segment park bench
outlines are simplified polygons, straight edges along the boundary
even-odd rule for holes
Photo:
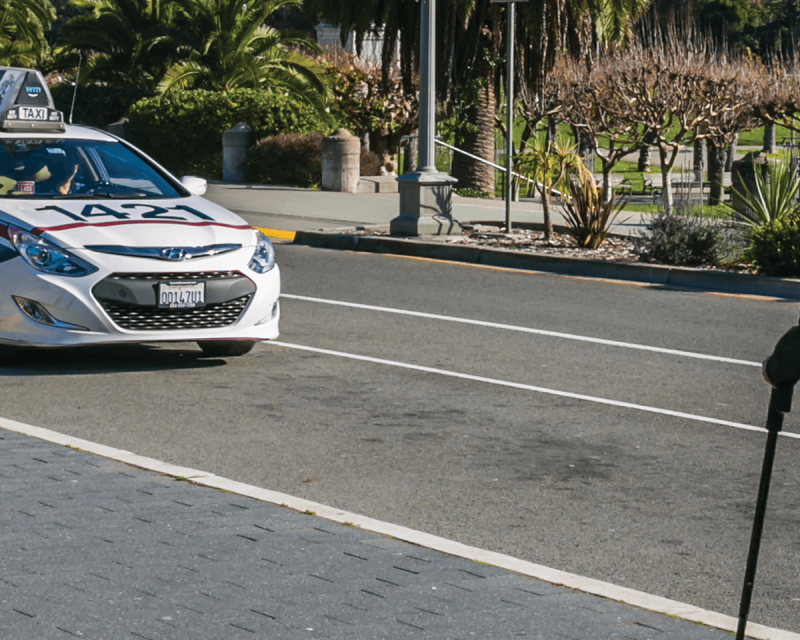
[[[704,181],[701,189],[700,182],[693,180],[681,180],[679,176],[671,180],[672,187],[674,192],[708,193],[711,183],[708,181]],[[661,174],[644,177],[644,194],[648,193],[652,194],[654,202],[663,194],[663,178]],[[724,172],[722,184],[725,193],[729,195],[731,184],[731,176],[730,172]]]
[[[632,195],[632,185],[630,179],[617,175],[610,175],[609,180],[610,186],[612,190],[622,194]],[[603,181],[602,176],[595,180],[596,187],[599,189],[603,189]]]

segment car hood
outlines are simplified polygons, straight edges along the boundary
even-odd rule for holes
[[[133,247],[199,247],[217,244],[238,244],[249,247],[255,244],[255,235],[249,225],[237,215],[200,197],[194,196],[189,198],[149,200],[139,199],[124,200],[118,199],[55,199],[51,200],[7,199],[0,200],[0,215],[5,223],[17,225],[54,241],[65,248],[80,248],[93,245],[107,245]]]

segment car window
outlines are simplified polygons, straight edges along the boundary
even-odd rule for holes
[[[64,139],[5,139],[0,146],[0,197],[14,198],[23,197],[67,198],[94,197],[125,198],[150,198],[179,197],[180,193],[153,167],[143,158],[119,142],[107,141]]]

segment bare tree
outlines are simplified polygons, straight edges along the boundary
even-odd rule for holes
[[[765,70],[761,64],[749,58],[731,57],[720,53],[704,65],[704,74],[698,85],[698,103],[702,108],[703,121],[699,123],[698,134],[708,141],[710,204],[718,204],[721,200],[723,176],[728,146],[735,143],[738,132],[754,128],[757,122],[755,109],[763,91]]]
[[[800,132],[800,119],[798,115],[800,111],[800,56],[787,61],[773,60],[763,75],[761,81],[761,91],[755,109],[756,115],[764,121],[779,124],[793,131]]]
[[[574,130],[582,134],[591,144],[602,165],[603,183],[603,202],[610,202],[612,194],[610,176],[612,168],[628,154],[637,152],[645,143],[645,128],[639,125],[631,116],[631,106],[624,86],[619,85],[619,79],[625,77],[626,66],[633,61],[625,52],[607,54],[601,57],[591,70],[584,62],[562,57],[556,67],[568,83],[564,92],[563,119],[571,124]]]
[[[561,116],[564,104],[565,90],[568,83],[567,75],[569,68],[565,65],[557,65],[539,84],[524,83],[520,90],[520,100],[518,111],[526,123],[521,136],[521,147],[525,147],[532,137],[536,136],[539,124],[544,120]],[[505,126],[504,122],[498,122],[502,129],[505,136]]]

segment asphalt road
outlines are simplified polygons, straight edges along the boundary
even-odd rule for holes
[[[2,416],[303,497],[561,569],[737,616],[765,435],[743,427],[763,425],[769,391],[757,365],[799,316],[796,304],[471,267],[377,255],[343,253],[279,244],[277,251],[284,279],[281,340],[236,360],[202,359],[193,344],[31,353],[2,373]],[[800,632],[800,490],[799,439],[781,437],[750,620]],[[789,414],[785,430],[800,433],[797,416]],[[372,307],[399,309],[428,316],[392,313]]]

